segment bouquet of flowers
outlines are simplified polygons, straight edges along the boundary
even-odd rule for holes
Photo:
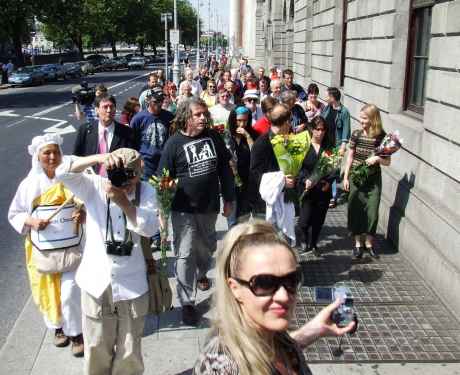
[[[338,170],[340,169],[343,158],[339,152],[339,147],[337,147],[332,150],[324,150],[321,154],[316,164],[312,173],[308,179],[312,183],[309,189],[306,189],[302,194],[300,198],[301,203],[306,193],[322,179],[327,176],[334,174]]]
[[[390,132],[386,134],[381,143],[375,150],[375,151],[371,156],[389,157],[400,149],[404,141],[400,138],[399,131],[394,132]],[[358,187],[362,186],[367,180],[370,174],[370,167],[366,163],[362,163],[351,170],[351,178],[354,184]]]
[[[310,136],[307,130],[298,134],[279,135],[275,135],[271,140],[272,147],[280,169],[285,175],[289,175],[296,177],[299,173],[304,159],[310,147]],[[292,200],[294,194],[288,192],[289,200]]]
[[[237,165],[237,160],[236,151],[233,145],[231,137],[229,130],[225,128],[225,124],[217,124],[219,125],[214,125],[213,129],[217,131],[221,136],[227,148],[232,155],[231,164],[230,164],[234,175],[234,179],[236,187],[242,187],[242,182],[241,178],[238,173],[236,165]]]
[[[160,177],[154,176],[150,177],[149,183],[156,189],[158,202],[160,207],[159,211],[160,223],[160,229],[161,243],[160,247],[161,253],[161,268],[166,270],[166,253],[168,249],[167,241],[168,235],[168,224],[171,211],[172,202],[176,191],[177,179],[172,179],[168,170],[164,168]]]

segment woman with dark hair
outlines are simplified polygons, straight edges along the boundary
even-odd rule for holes
[[[315,117],[319,116],[325,107],[324,103],[323,103],[318,100],[319,90],[318,86],[314,83],[311,83],[307,89],[307,100],[305,108],[306,115],[310,124]]]
[[[331,189],[331,184],[332,180],[328,178],[321,179],[318,183],[314,184],[310,178],[321,155],[327,149],[327,125],[325,121],[321,116],[313,118],[311,126],[312,135],[310,148],[304,160],[298,179],[298,184],[299,196],[306,191],[300,204],[300,214],[299,225],[302,235],[301,247],[304,252],[307,248],[307,243],[309,249],[311,249],[314,255],[318,256],[317,242],[329,207],[329,202],[332,196]],[[311,227],[311,234],[309,237],[309,230]]]
[[[229,163],[237,180],[236,193],[236,201],[234,205],[232,214],[228,217],[228,222],[229,228],[237,223],[238,219],[243,220],[245,215],[249,215],[250,211],[248,186],[250,162],[250,151],[257,136],[251,125],[252,121],[252,117],[248,108],[240,106],[230,112],[228,122],[228,128],[230,135],[227,145],[231,152],[233,157]]]
[[[140,111],[140,105],[139,101],[137,97],[129,97],[125,104],[119,120],[121,124],[129,126],[131,120],[134,116],[134,115]]]

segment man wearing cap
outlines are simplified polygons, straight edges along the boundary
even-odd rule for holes
[[[134,148],[136,146],[133,132],[130,128],[115,121],[116,105],[115,98],[106,94],[96,97],[95,102],[96,112],[98,116],[98,122],[89,122],[79,126],[73,150],[73,155],[80,156],[86,156],[96,154],[104,154],[123,147]],[[106,177],[106,170],[98,165],[94,165],[94,171]]]
[[[140,155],[136,150],[122,148],[109,154],[100,154],[79,158],[65,159],[56,172],[56,178],[85,202],[87,214],[86,222],[87,240],[85,244],[82,261],[76,275],[76,280],[82,291],[83,332],[85,344],[85,360],[84,375],[114,374],[135,375],[143,373],[144,368],[141,351],[141,341],[144,325],[144,318],[148,311],[149,305],[146,263],[140,243],[141,236],[151,237],[158,228],[157,207],[155,190],[148,184],[140,181],[142,165]],[[86,168],[102,164],[108,172],[116,167],[124,167],[127,177],[116,186],[104,177],[83,173]]]
[[[260,94],[258,90],[254,89],[250,89],[245,91],[245,93],[243,97],[243,101],[246,108],[247,108],[251,111],[252,121],[252,125],[256,125],[255,124],[259,119],[263,117],[263,113],[261,108],[259,104],[259,96]]]
[[[162,109],[162,104],[164,99],[164,95],[161,90],[154,89],[147,91],[146,100],[148,105],[146,110],[141,111],[136,114],[131,121],[130,125],[134,132],[134,138],[138,149],[144,162],[144,170],[143,179],[148,180],[152,175],[156,173],[163,148],[169,136],[171,123],[174,117],[172,113],[166,110]]]

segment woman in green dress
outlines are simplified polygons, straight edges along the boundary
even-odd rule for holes
[[[374,104],[367,104],[360,110],[360,122],[361,128],[353,132],[350,139],[349,147],[350,151],[346,165],[344,179],[344,190],[349,191],[348,208],[348,228],[354,237],[355,243],[353,254],[356,258],[361,258],[363,254],[363,241],[365,247],[373,258],[380,258],[373,246],[373,242],[377,227],[379,206],[380,202],[382,182],[381,173],[381,166],[389,166],[391,162],[390,157],[381,157],[374,154],[376,149],[380,144],[385,135],[382,127],[382,123],[379,110]],[[353,169],[365,163],[368,167],[368,177],[363,183],[357,186],[351,177]]]

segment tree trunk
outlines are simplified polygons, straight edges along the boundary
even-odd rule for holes
[[[72,38],[74,43],[76,46],[78,50],[79,59],[82,60],[84,59],[83,47],[83,43],[81,34],[79,34]]]
[[[22,50],[22,40],[19,28],[18,30],[14,30],[14,33],[12,37],[13,45],[14,50],[17,61],[16,60],[16,65],[23,66],[24,64],[24,58]]]
[[[114,58],[117,57],[116,41],[115,41],[112,36],[110,39],[111,48],[112,50],[112,54]]]
[[[140,53],[143,57],[144,55],[145,46],[144,41],[139,41],[139,47]]]

